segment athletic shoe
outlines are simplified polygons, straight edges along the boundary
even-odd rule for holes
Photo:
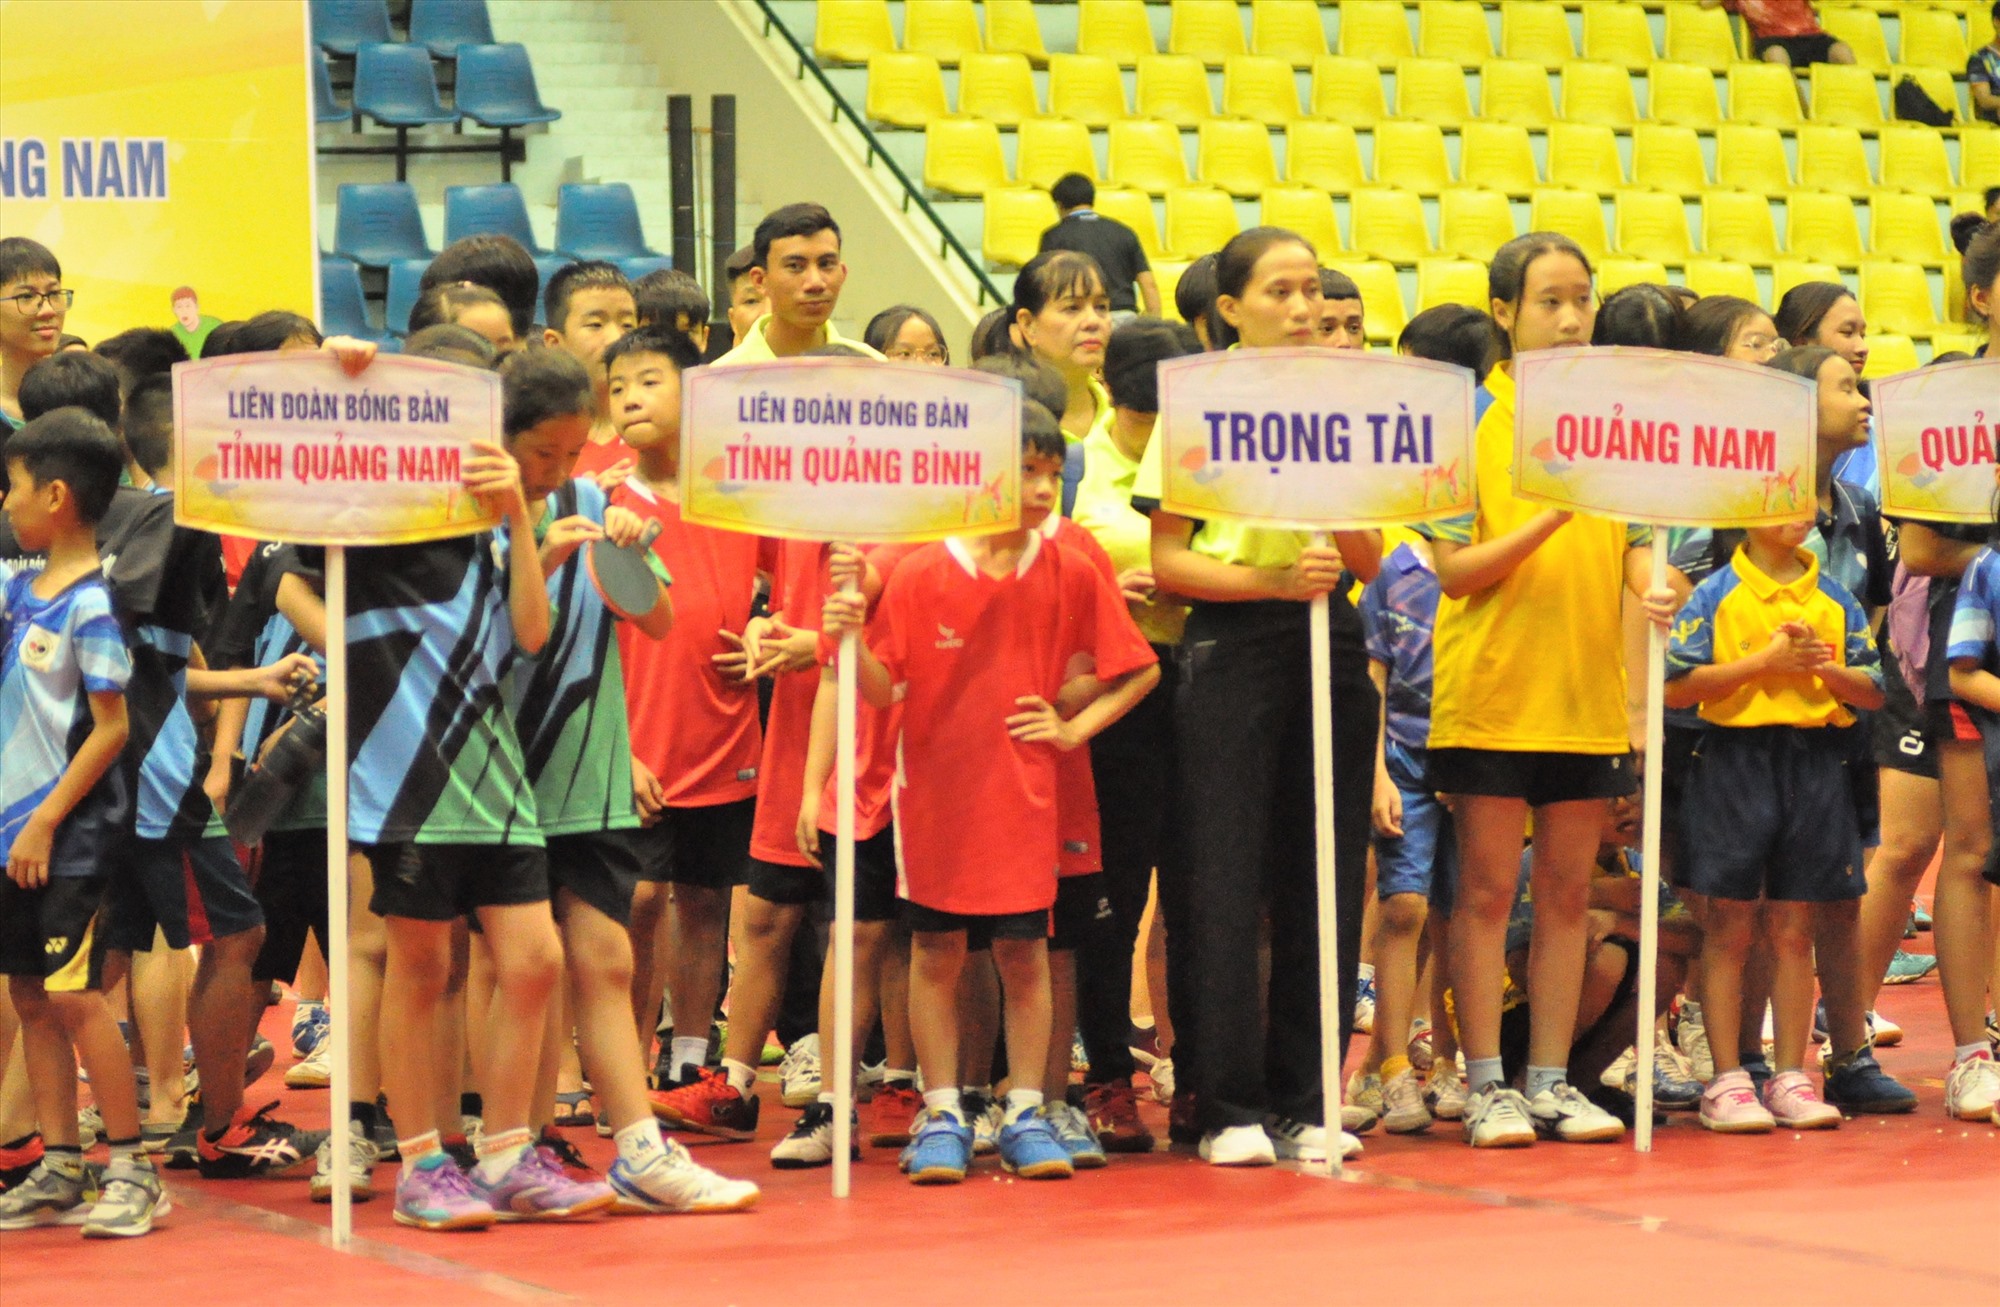
[[[303,1165],[315,1156],[318,1147],[328,1136],[329,1131],[305,1131],[267,1115],[279,1105],[275,1100],[252,1113],[245,1107],[217,1139],[211,1139],[204,1128],[197,1132],[198,1168],[203,1179],[234,1179],[281,1176]]]
[[[44,1224],[80,1224],[88,1218],[88,1184],[85,1177],[72,1178],[54,1170],[44,1161],[38,1165],[19,1183],[0,1194],[0,1231],[21,1230]]]
[[[1369,1117],[1369,1125],[1380,1119],[1386,1112],[1381,1076],[1375,1073],[1363,1073],[1358,1071],[1351,1076],[1347,1086],[1346,1099],[1343,1109],[1343,1128],[1359,1133],[1347,1119],[1348,1109],[1358,1109]]]
[[[1677,1047],[1690,1064],[1694,1077],[1705,1084],[1715,1079],[1715,1068],[1711,1049],[1708,1041],[1701,1007],[1698,1001],[1684,997],[1680,1000],[1678,1021],[1675,1029]]]
[[[1088,1117],[1088,1123],[1105,1153],[1145,1153],[1154,1150],[1155,1137],[1139,1116],[1137,1093],[1129,1082],[1113,1082],[1086,1087],[1083,1097],[1083,1111]]]
[[[533,1147],[547,1152],[568,1178],[581,1183],[601,1183],[605,1177],[591,1165],[568,1139],[551,1128],[543,1126]]]
[[[915,1184],[947,1184],[962,1182],[970,1165],[973,1152],[973,1130],[955,1115],[947,1112],[928,1116],[899,1157],[899,1166]]]
[[[1911,927],[1918,932],[1930,932],[1933,928],[1933,918],[1931,912],[1920,903],[1913,902],[1910,920]]]
[[[783,1104],[790,1108],[805,1108],[815,1103],[822,1089],[822,1079],[819,1038],[816,1032],[797,1039],[783,1054],[779,1069]]]
[[[330,1037],[323,1037],[318,1045],[285,1072],[284,1083],[288,1088],[313,1089],[327,1088],[331,1081],[330,1050]]]
[[[1081,1077],[1087,1078],[1090,1067],[1087,1051],[1079,1038],[1073,1038],[1071,1048],[1070,1067],[1071,1073]]]
[[[654,1091],[648,1095],[655,1116],[673,1126],[729,1140],[744,1141],[755,1136],[761,1100],[753,1094],[747,1097],[730,1084],[727,1076],[702,1069],[688,1083],[669,1091]]]
[[[495,1212],[497,1222],[568,1220],[609,1209],[617,1197],[604,1181],[579,1182],[566,1175],[557,1156],[547,1148],[536,1146],[528,1148],[497,1181],[485,1181],[476,1169],[465,1174],[469,1187]]]
[[[1150,1069],[1154,1063],[1162,1059],[1163,1051],[1160,1045],[1156,1026],[1140,1026],[1133,1024],[1128,1027],[1128,1050],[1137,1064],[1142,1068]]]
[[[865,1116],[867,1140],[874,1147],[902,1147],[909,1142],[915,1116],[923,1109],[923,1099],[911,1083],[900,1082],[879,1087],[868,1104]]]
[[[1871,1011],[1866,1014],[1866,1021],[1873,1046],[1881,1048],[1892,1048],[1902,1044],[1904,1037],[1904,1032],[1901,1026],[1877,1012]]]
[[[94,1147],[100,1140],[106,1138],[105,1127],[99,1109],[94,1104],[80,1109],[77,1118],[77,1127],[80,1150],[87,1151]]]
[[[1273,1165],[1277,1157],[1272,1138],[1262,1128],[1253,1126],[1236,1126],[1206,1133],[1200,1138],[1199,1153],[1202,1160],[1217,1167],[1248,1167]]]
[[[1360,975],[1357,988],[1354,1011],[1353,1030],[1359,1033],[1372,1033],[1378,993],[1372,968]]]
[[[1174,1101],[1176,1084],[1175,1077],[1175,1064],[1171,1058],[1162,1058],[1157,1060],[1147,1072],[1153,1098],[1157,1102],[1167,1106]]]
[[[1989,1043],[1993,1046],[1996,1057],[2000,1057],[2000,1016],[1996,1016],[1995,1010],[1989,1009],[1985,1024],[1985,1035]]]
[[[143,1236],[152,1230],[155,1219],[171,1213],[171,1204],[158,1175],[150,1162],[119,1159],[112,1160],[102,1173],[97,1200],[89,1209],[81,1231],[85,1238],[114,1238]]]
[[[1704,1087],[1693,1076],[1686,1062],[1662,1032],[1656,1035],[1653,1070],[1654,1104],[1661,1110],[1696,1110]],[[1637,1100],[1637,1057],[1634,1049],[1628,1048],[1599,1078],[1604,1087],[1618,1090],[1629,1099]]]
[[[1389,1134],[1416,1134],[1427,1130],[1433,1123],[1433,1118],[1425,1103],[1424,1091],[1413,1066],[1381,1083],[1380,1092],[1385,1105],[1383,1124]]]
[[[395,1161],[401,1159],[394,1125],[388,1114],[386,1095],[378,1094],[375,1101],[376,1111],[376,1121],[372,1136],[378,1159],[382,1161]]]
[[[349,1165],[349,1193],[353,1202],[367,1201],[373,1197],[372,1173],[377,1157],[376,1149],[361,1121],[350,1119],[348,1151]],[[334,1195],[334,1169],[333,1142],[330,1134],[318,1147],[315,1155],[316,1169],[309,1182],[309,1193],[313,1202],[330,1203]]]
[[[1917,1105],[1916,1094],[1884,1071],[1871,1050],[1863,1049],[1839,1064],[1830,1058],[1823,1058],[1821,1065],[1824,1081],[1823,1097],[1826,1102],[1846,1113],[1863,1114],[1902,1114],[1914,1111]]]
[[[962,1093],[961,1106],[966,1121],[973,1131],[973,1155],[978,1156],[990,1155],[998,1150],[998,1136],[1004,1124],[1004,1110],[1001,1104],[988,1095],[981,1093]]]
[[[1901,985],[1915,982],[1931,974],[1939,964],[1934,954],[1915,954],[1899,949],[1892,956],[1884,977],[1883,985]]]
[[[1428,1072],[1434,1061],[1433,1035],[1431,1023],[1422,1017],[1412,1020],[1411,1033],[1406,1045],[1406,1054],[1416,1071],[1421,1075]]]
[[[244,1085],[246,1089],[256,1083],[275,1064],[276,1050],[269,1039],[258,1033],[253,1040],[246,1057]]]
[[[311,1055],[325,1038],[330,1028],[330,1015],[324,1003],[301,1000],[295,1008],[291,1026],[291,1040],[295,1058],[303,1059]]]
[[[1624,1124],[1616,1117],[1595,1104],[1565,1081],[1559,1081],[1529,1101],[1528,1110],[1536,1133],[1543,1138],[1574,1143],[1607,1142],[1619,1139],[1624,1133]]]
[[[1840,1111],[1822,1100],[1817,1090],[1802,1072],[1793,1071],[1775,1075],[1765,1091],[1763,1101],[1778,1126],[1795,1130],[1837,1129],[1843,1120]]]
[[[673,1076],[673,1059],[671,1049],[671,1030],[667,1030],[661,1037],[655,1064],[648,1076],[649,1089],[671,1089],[675,1083]]]
[[[169,1169],[193,1169],[198,1165],[200,1133],[206,1120],[202,1101],[198,1095],[190,1093],[182,1122],[166,1143],[164,1165]]]
[[[1945,1107],[1948,1115],[1956,1119],[1972,1121],[1989,1120],[2000,1105],[2000,1063],[1988,1054],[1982,1053],[1964,1059],[1952,1067],[1946,1081]]]
[[[478,1158],[476,1145],[466,1132],[446,1132],[441,1135],[441,1148],[462,1171],[468,1172],[477,1164]]]
[[[1107,1163],[1106,1150],[1091,1122],[1081,1109],[1067,1103],[1057,1103],[1044,1106],[1042,1113],[1050,1130],[1076,1170],[1103,1168]]]
[[[25,1136],[24,1142],[14,1147],[0,1147],[0,1193],[10,1190],[27,1179],[41,1163],[45,1154],[43,1137],[37,1132]]]
[[[753,1182],[727,1179],[699,1165],[677,1140],[665,1140],[665,1153],[642,1168],[634,1168],[621,1158],[614,1162],[607,1179],[617,1198],[613,1214],[702,1214],[748,1210],[757,1203],[761,1190]]]
[[[1769,1133],[1776,1125],[1775,1119],[1763,1105],[1748,1073],[1740,1069],[1718,1075],[1708,1086],[1703,1095],[1699,1112],[1700,1123],[1704,1128],[1721,1133]]]
[[[499,1215],[476,1189],[463,1171],[449,1157],[437,1158],[434,1165],[404,1166],[395,1188],[394,1219],[397,1223],[431,1231],[478,1230],[494,1224]]]
[[[1068,1179],[1076,1169],[1069,1152],[1053,1127],[1044,1108],[1020,1113],[1013,1122],[1003,1124],[998,1134],[998,1149],[1003,1170],[1027,1179]]]
[[[173,1123],[142,1122],[141,1131],[141,1152],[149,1157],[163,1155],[179,1127]]]
[[[789,1134],[774,1147],[771,1154],[772,1165],[779,1169],[806,1169],[829,1165],[833,1159],[834,1110],[832,1104],[816,1101],[808,1106]],[[860,1149],[850,1141],[850,1160],[860,1160]],[[855,1136],[860,1134],[857,1120]]]
[[[1499,1083],[1467,1093],[1463,1115],[1465,1137],[1469,1145],[1476,1148],[1509,1148],[1526,1147],[1535,1143],[1536,1127],[1526,1099],[1518,1092]]]
[[[1441,1120],[1458,1121],[1465,1115],[1468,1099],[1467,1086],[1453,1064],[1441,1061],[1435,1063],[1424,1084],[1424,1097],[1434,1118]]]
[[[1270,1140],[1276,1159],[1322,1164],[1327,1159],[1328,1137],[1325,1126],[1272,1115],[1266,1119],[1264,1130]],[[1339,1131],[1339,1142],[1343,1160],[1351,1160],[1361,1155],[1363,1148],[1361,1141],[1345,1131]]]

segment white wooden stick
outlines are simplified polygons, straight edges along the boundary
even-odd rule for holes
[[[1342,1173],[1340,1035],[1342,1016],[1340,999],[1336,893],[1332,698],[1329,611],[1328,597],[1320,595],[1309,604],[1314,781],[1315,785],[1315,832],[1323,1093],[1328,1175],[1336,1177]],[[1312,544],[1323,547],[1327,540],[1326,532],[1313,532]]]
[[[347,632],[346,560],[343,546],[326,547],[324,585],[326,648],[326,830],[328,930],[327,944],[329,1029],[331,1076],[332,1241],[335,1249],[349,1249],[352,1237],[352,1209],[350,1148],[351,1063],[349,1041],[353,1027],[349,970],[348,797]]]
[[[822,1050],[822,1058],[828,1057],[834,1088],[832,1196],[845,1199],[850,1193],[853,1103],[854,919],[858,657],[858,631],[851,629],[843,633],[837,655],[836,742],[836,834],[833,926],[831,943],[834,965],[833,1048]],[[847,593],[859,593],[858,583],[850,580],[844,588]]]
[[[1663,694],[1667,632],[1649,622],[1647,673],[1646,748],[1644,783],[1640,923],[1635,1049],[1635,1150],[1644,1153],[1652,1149],[1654,1089],[1656,980],[1658,950],[1660,863],[1664,737]],[[1650,586],[1656,591],[1666,585],[1667,556],[1665,528],[1655,528]]]

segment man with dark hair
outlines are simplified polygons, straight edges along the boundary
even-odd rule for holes
[[[18,393],[23,376],[31,367],[59,351],[67,311],[73,302],[74,292],[63,288],[61,268],[54,254],[42,244],[24,237],[0,238],[0,302],[0,352],[0,437],[22,424]]]
[[[1114,326],[1137,316],[1141,299],[1146,316],[1159,316],[1161,304],[1157,284],[1139,239],[1129,226],[1094,211],[1095,187],[1083,174],[1071,173],[1059,179],[1050,192],[1062,216],[1057,225],[1042,233],[1040,251],[1065,250],[1086,253],[1097,261],[1107,287]]]
[[[736,250],[724,264],[729,297],[726,314],[732,333],[731,348],[741,344],[749,328],[764,313],[767,300],[762,285],[748,275],[756,263],[756,252],[753,246],[746,246]]]
[[[510,236],[488,233],[463,237],[447,245],[430,264],[420,281],[420,292],[436,286],[463,282],[482,286],[496,293],[508,307],[516,339],[530,340],[541,278],[531,253]]]
[[[1990,11],[1992,38],[1990,42],[1973,50],[1969,56],[1966,71],[1969,95],[1974,116],[1986,122],[2000,124],[2000,0],[1996,0]],[[1996,199],[2000,199],[2000,187],[1991,187],[1986,192],[1986,209],[1989,220],[1996,220]]]
[[[830,323],[848,272],[843,260],[840,229],[828,211],[818,204],[798,203],[775,209],[758,224],[753,237],[753,260],[745,278],[765,294],[768,310],[742,330],[740,342],[718,363],[745,363],[792,357],[831,343],[848,345],[875,359],[881,355],[861,342],[842,337]]]
[[[656,325],[687,335],[699,352],[707,353],[711,307],[709,297],[691,275],[677,268],[668,268],[648,273],[633,284],[639,326]]]

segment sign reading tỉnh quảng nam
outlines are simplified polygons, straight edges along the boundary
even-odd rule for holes
[[[1872,382],[1873,414],[1884,514],[1930,521],[1988,524],[1994,519],[1996,445],[2000,445],[2000,359],[1974,359],[1908,372]]]

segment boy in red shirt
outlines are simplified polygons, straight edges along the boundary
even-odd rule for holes
[[[1754,58],[1797,68],[1816,63],[1854,64],[1856,59],[1853,49],[1824,30],[1818,20],[1815,5],[1808,0],[1700,0],[1703,8],[1722,7],[1739,15],[1750,33]]]
[[[564,350],[582,364],[592,380],[597,413],[573,475],[595,479],[609,493],[629,471],[634,453],[619,440],[616,425],[609,408],[605,359],[608,348],[637,327],[637,304],[633,284],[613,263],[593,260],[567,264],[550,278],[544,297],[546,320],[542,342],[548,347]]]
[[[956,991],[970,936],[989,941],[1005,990],[1005,1030],[1010,1065],[1028,1072],[1046,1065],[1051,1022],[1048,935],[1060,860],[1057,760],[1117,719],[1158,682],[1157,660],[1130,622],[1122,598],[1087,559],[1036,530],[1056,506],[1065,451],[1059,431],[1025,423],[1019,530],[928,545],[902,562],[883,595],[877,628],[858,657],[861,696],[879,709],[901,700],[900,774],[895,794],[900,890],[912,934],[911,1015],[928,1117],[901,1160],[917,1184],[961,1181],[971,1161],[972,1136],[959,1103]],[[1043,1116],[1040,1089],[1010,1089],[998,1147],[1006,1170],[1030,1178],[1065,1178],[1073,1172],[1070,1158]],[[823,629],[830,639],[863,626],[867,606],[861,596],[835,592],[826,602]],[[863,558],[850,546],[835,546],[830,577],[838,586],[859,576]]]

